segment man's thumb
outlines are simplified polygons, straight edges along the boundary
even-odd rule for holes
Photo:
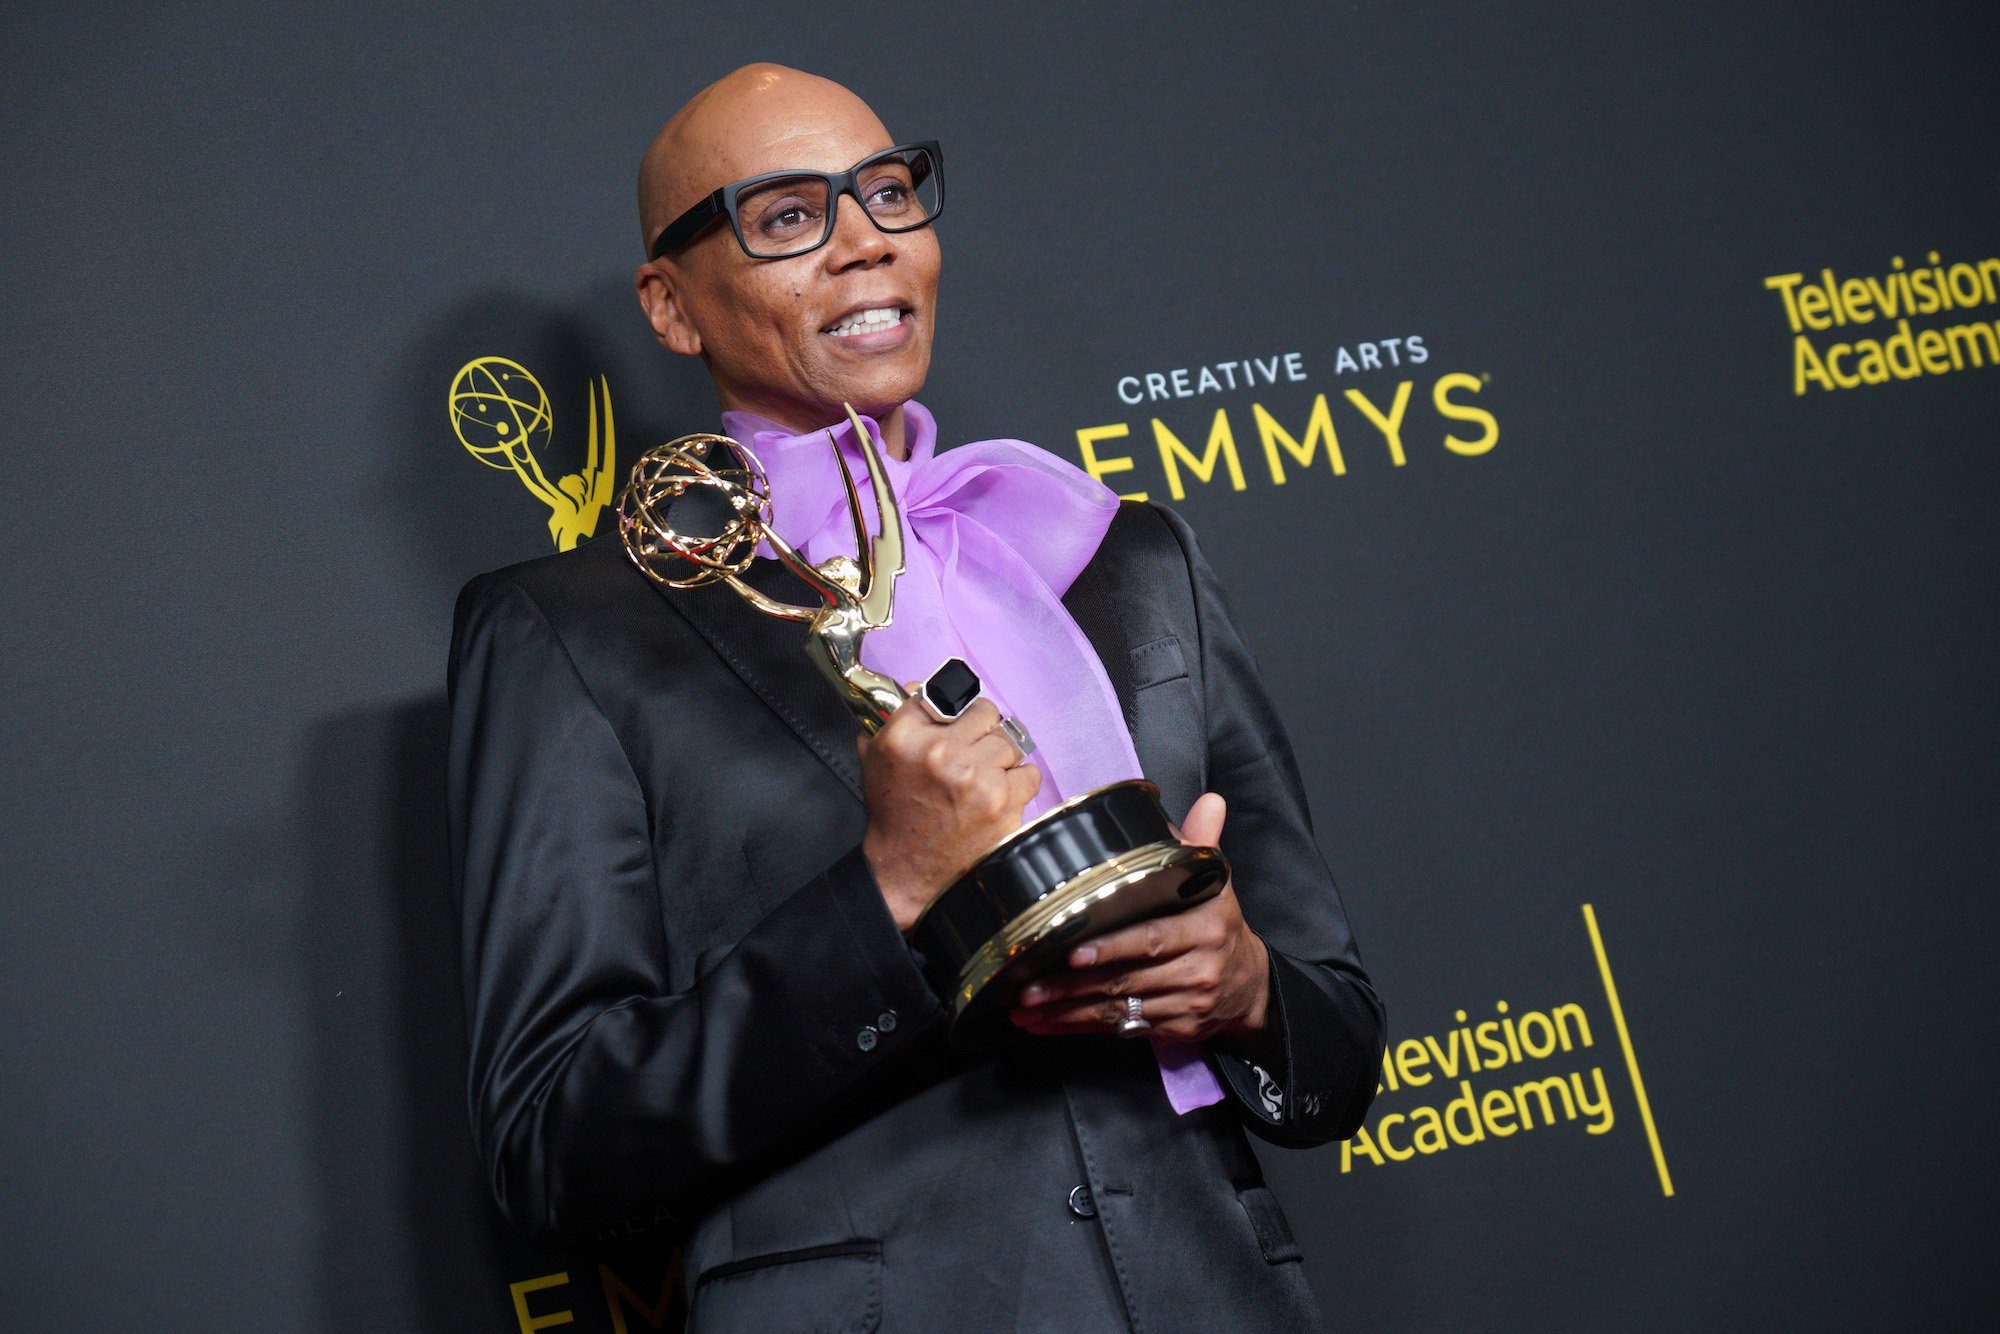
[[[1218,793],[1208,792],[1199,797],[1190,809],[1180,828],[1180,837],[1183,844],[1209,846],[1217,844],[1221,836],[1227,812],[1226,800]]]

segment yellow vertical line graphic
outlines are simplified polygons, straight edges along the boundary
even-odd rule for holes
[[[1609,1006],[1628,1069],[1639,1111],[1656,1167],[1664,1196],[1672,1197],[1674,1192],[1667,1165],[1613,977],[1592,905],[1585,903],[1582,910],[1601,975]]]

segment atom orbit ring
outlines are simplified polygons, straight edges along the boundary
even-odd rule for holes
[[[746,572],[766,534],[770,504],[768,481],[762,465],[745,445],[726,437],[703,433],[684,436],[648,451],[635,462],[630,481],[617,500],[618,527],[629,556],[647,578],[664,587],[692,590]],[[708,490],[720,498],[729,516],[720,530],[712,535],[681,532],[669,520],[672,503],[697,490]]]
[[[1036,745],[1024,726],[1012,717],[1003,716],[997,725],[999,730],[1003,731],[1019,750],[1021,760],[1025,760],[1035,752]]]
[[[1136,996],[1126,996],[1125,1001],[1125,1016],[1117,1023],[1116,1032],[1119,1037],[1138,1037],[1150,1032],[1152,1025],[1143,1016],[1141,999]]]

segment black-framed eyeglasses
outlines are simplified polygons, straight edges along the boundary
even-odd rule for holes
[[[721,187],[678,217],[659,234],[650,251],[655,260],[682,249],[718,215],[726,215],[743,251],[756,260],[802,255],[825,245],[832,235],[838,196],[851,194],[877,228],[888,233],[908,232],[926,226],[940,214],[943,201],[940,151],[937,141],[919,141],[876,152],[841,174],[796,170],[762,174]]]

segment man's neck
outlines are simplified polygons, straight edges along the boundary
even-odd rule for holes
[[[727,411],[741,411],[753,413],[797,434],[802,434],[844,421],[844,413],[837,413],[828,421],[817,420],[818,414],[803,412],[798,409],[779,409],[743,402],[731,402],[726,394],[721,406]],[[908,459],[904,405],[899,404],[884,417],[878,420],[884,447],[891,458],[901,462]]]
[[[880,423],[884,446],[890,456],[897,461],[907,461],[909,456],[905,432],[905,417],[904,406],[900,404],[888,414],[888,418]]]

